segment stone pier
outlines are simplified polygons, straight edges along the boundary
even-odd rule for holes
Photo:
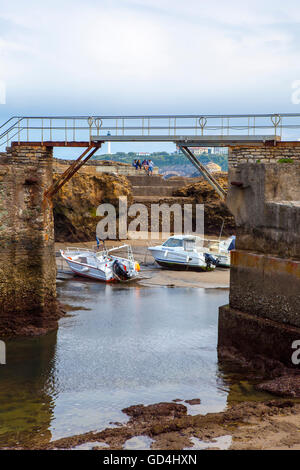
[[[230,277],[230,304],[220,308],[219,321],[219,341],[218,348],[220,357],[242,357],[248,359],[263,358],[294,368],[300,366],[292,361],[295,346],[294,341],[300,341],[300,164],[300,147],[298,143],[298,147],[291,145],[289,157],[293,161],[289,163],[280,163],[285,156],[276,149],[277,163],[261,163],[260,155],[266,155],[268,148],[264,146],[264,152],[256,152],[252,162],[257,159],[258,163],[243,163],[243,151],[241,155],[235,148],[236,159],[229,172],[229,190],[227,198],[227,205],[235,217],[237,228],[236,250],[232,254],[232,265]],[[271,148],[274,157],[275,149]]]
[[[0,153],[0,337],[15,335],[39,334],[55,328],[57,324],[56,282],[56,270],[54,240],[53,212],[50,206],[43,207],[43,195],[45,190],[52,182],[53,174],[52,170],[53,152],[51,147],[37,146],[33,147],[13,145],[6,153]]]

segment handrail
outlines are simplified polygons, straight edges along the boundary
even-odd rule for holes
[[[3,127],[9,122],[14,119],[16,118],[14,117],[12,117],[9,119],[0,126],[0,129]]]
[[[255,117],[270,117],[274,116],[291,117],[300,117],[300,113],[259,113],[257,114],[218,114],[214,115],[208,114],[167,114],[145,115],[78,115],[55,115],[33,116],[35,115],[22,116],[16,115],[11,117],[9,120],[14,119],[88,119],[89,117],[105,119],[131,119],[150,118],[156,119],[173,117],[180,118],[198,118],[202,117],[211,118],[226,118]]]
[[[0,135],[0,139],[2,136],[2,135],[8,132],[21,122],[23,118],[21,119],[17,119],[19,120],[10,127],[10,128],[5,130],[3,134]],[[8,121],[1,126],[0,127],[1,128],[13,119],[9,119]]]
[[[46,141],[53,142],[75,142],[79,140],[91,142],[93,136],[98,138],[102,136],[104,141],[109,140],[108,135],[112,137],[120,136],[134,140],[135,136],[141,138],[146,136],[155,138],[159,130],[161,136],[168,136],[177,141],[179,135],[200,137],[205,136],[213,136],[217,134],[221,136],[239,136],[241,132],[247,132],[249,137],[257,135],[257,132],[262,130],[271,131],[271,136],[282,137],[285,131],[285,138],[296,140],[299,134],[294,131],[300,129],[300,113],[280,113],[275,114],[233,114],[209,115],[205,114],[181,115],[176,114],[170,115],[112,115],[76,116],[72,115],[52,116],[12,116],[0,125],[0,146],[11,143],[13,138],[17,137],[18,142],[42,142]]]

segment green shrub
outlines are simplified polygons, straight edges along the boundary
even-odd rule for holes
[[[292,163],[294,162],[293,159],[289,158],[282,158],[278,160],[278,163]]]
[[[92,217],[96,217],[97,216],[96,212],[96,208],[93,208],[89,210],[90,216]]]

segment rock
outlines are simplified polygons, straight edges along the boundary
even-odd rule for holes
[[[201,404],[201,399],[197,398],[194,399],[186,400],[185,399],[185,403],[187,403],[191,405],[194,405]]]
[[[256,389],[260,391],[264,391],[278,396],[285,397],[300,398],[300,375],[284,375],[267,382],[264,382],[255,386]]]
[[[96,226],[100,219],[96,214],[97,207],[103,203],[109,203],[115,206],[118,215],[119,196],[127,196],[128,204],[131,204],[132,198],[131,186],[126,177],[103,173],[97,175],[81,174],[79,173],[74,175],[70,181],[63,186],[53,199],[53,204],[55,235],[55,240],[59,242],[77,242],[94,240],[96,233]],[[54,182],[58,177],[57,173],[54,177]]]
[[[146,406],[142,405],[135,405],[121,410],[132,418],[137,419],[147,420],[159,417],[180,417],[186,415],[188,409],[184,405],[180,404],[172,403],[162,402],[160,403]]]
[[[185,185],[184,187],[178,189],[174,194],[174,196],[183,197],[190,197],[194,198],[194,203],[199,204],[204,204],[205,228],[205,233],[210,234],[219,234],[224,220],[223,235],[230,235],[235,233],[235,223],[234,218],[216,192],[204,178],[203,180],[195,183]],[[219,184],[227,191],[228,187],[228,177],[227,173],[213,174]]]

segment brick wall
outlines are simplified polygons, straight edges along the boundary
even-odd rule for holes
[[[228,157],[228,161],[229,167],[236,166],[240,163],[255,163],[259,161],[261,163],[275,163],[279,160],[285,158],[300,161],[300,142],[277,142],[276,146],[272,143],[265,144],[236,146],[229,148]]]

